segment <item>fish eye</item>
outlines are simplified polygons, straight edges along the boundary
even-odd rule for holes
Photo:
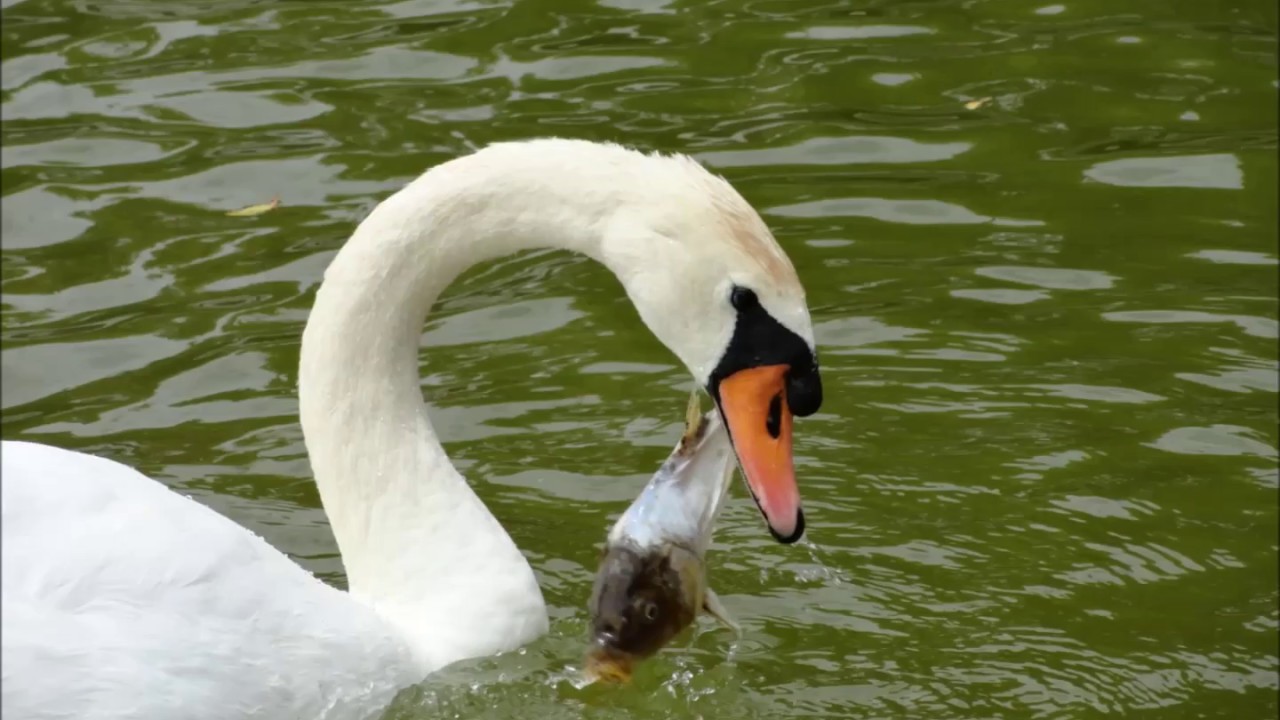
[[[642,611],[646,620],[652,621],[656,619],[659,613],[659,608],[657,604],[653,602],[646,602]]]

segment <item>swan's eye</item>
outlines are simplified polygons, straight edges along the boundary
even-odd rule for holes
[[[733,307],[740,312],[744,312],[755,308],[759,306],[759,301],[755,292],[747,288],[735,285],[732,289],[730,295],[730,301]]]

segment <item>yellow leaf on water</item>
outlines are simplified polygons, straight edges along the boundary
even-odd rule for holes
[[[281,205],[279,197],[274,197],[269,202],[254,205],[237,210],[231,211],[226,213],[227,216],[236,217],[248,217],[260,215],[270,211]]]
[[[976,99],[965,103],[964,107],[969,110],[974,110],[978,109],[992,101],[992,97],[986,97],[984,98]]]

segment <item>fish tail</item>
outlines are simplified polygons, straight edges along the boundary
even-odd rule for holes
[[[685,422],[685,429],[680,442],[679,452],[683,454],[689,451],[692,447],[701,437],[705,431],[706,425],[706,418],[701,408],[701,402],[698,389],[695,387],[690,395],[687,406]]]

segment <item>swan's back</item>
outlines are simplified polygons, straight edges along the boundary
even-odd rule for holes
[[[123,465],[104,459],[37,444],[5,441],[0,449],[2,630],[3,716],[25,718],[171,718],[286,717],[327,718],[363,717],[387,703],[396,689],[420,679],[407,649],[378,616],[346,594],[320,582],[259,537],[225,517]]]

